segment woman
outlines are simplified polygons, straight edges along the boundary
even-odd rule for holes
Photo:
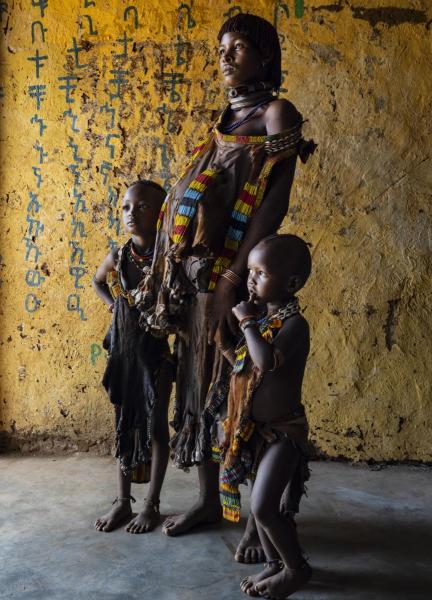
[[[155,333],[177,332],[178,366],[174,426],[176,433],[171,443],[176,465],[183,468],[198,464],[200,492],[199,501],[185,514],[167,518],[163,531],[169,535],[177,535],[200,523],[215,522],[221,518],[218,488],[218,465],[211,461],[211,429],[224,404],[229,366],[223,355],[221,340],[237,333],[235,319],[231,310],[240,297],[249,251],[263,238],[277,230],[286,214],[298,153],[305,162],[314,145],[301,138],[302,117],[291,102],[276,97],[281,81],[281,52],[277,32],[270,23],[254,15],[240,14],[226,20],[219,33],[219,63],[223,80],[228,89],[229,103],[207,140],[197,147],[185,171],[170,191],[162,209],[152,271],[144,286],[143,323]],[[243,548],[252,544],[253,531],[248,531],[236,555],[238,560],[242,559]],[[251,562],[262,559],[259,553]]]

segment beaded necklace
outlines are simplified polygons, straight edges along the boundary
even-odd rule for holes
[[[135,265],[138,269],[142,271],[146,267],[148,266],[148,263],[152,261],[154,250],[154,248],[149,249],[142,254],[137,253],[133,246],[133,242],[131,240],[127,247],[127,256],[130,262]]]
[[[287,304],[271,315],[266,315],[259,319],[258,320],[259,330],[262,337],[267,341],[273,340],[283,325],[284,321],[293,316],[300,313],[300,308],[298,298],[295,297],[287,303]],[[236,360],[233,369],[233,373],[240,373],[245,367],[249,355],[249,351],[244,337],[243,336],[235,350]]]
[[[234,111],[253,106],[264,100],[270,101],[278,96],[274,91],[274,85],[269,82],[256,82],[251,84],[245,84],[235,87],[229,88],[228,95],[228,100],[232,109]]]
[[[227,126],[223,124],[222,129],[223,129],[222,133],[229,134],[240,126],[251,120],[254,115],[258,110],[258,109],[272,101],[275,98],[271,97],[271,99],[267,98],[263,100],[253,107],[251,111],[242,118]]]

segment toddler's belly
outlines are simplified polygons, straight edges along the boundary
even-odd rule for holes
[[[271,375],[265,375],[261,384],[255,392],[252,401],[252,418],[256,421],[264,423],[272,423],[284,421],[288,418],[297,410],[301,407],[301,389],[295,386],[287,385],[286,382],[271,382]]]

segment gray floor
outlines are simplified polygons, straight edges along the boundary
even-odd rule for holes
[[[175,539],[163,536],[159,529],[149,534],[133,536],[121,530],[108,534],[95,532],[91,523],[109,506],[109,499],[115,496],[113,460],[77,454],[68,458],[0,456],[0,598],[46,600],[50,599],[69,600],[233,600],[245,598],[239,590],[240,579],[257,568],[234,563],[233,553],[242,528],[227,523]],[[309,587],[293,596],[301,600],[381,600],[392,599],[411,600],[432,598],[431,556],[432,510],[432,479],[430,470],[410,467],[391,467],[380,470],[334,463],[314,463],[308,498],[304,501],[299,522],[302,544],[309,555],[315,574]],[[164,515],[180,511],[188,506],[196,490],[196,472],[185,474],[170,467],[163,495],[161,508]],[[135,486],[134,493],[140,500],[145,492],[143,486]],[[248,491],[244,490],[244,510],[248,507]]]

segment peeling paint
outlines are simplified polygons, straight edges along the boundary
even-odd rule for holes
[[[397,26],[403,24],[425,24],[428,20],[426,12],[418,9],[402,8],[390,6],[386,7],[377,8],[355,7],[351,7],[352,14],[355,19],[359,19],[367,21],[372,27],[376,27],[377,24],[382,23],[390,27]]]

